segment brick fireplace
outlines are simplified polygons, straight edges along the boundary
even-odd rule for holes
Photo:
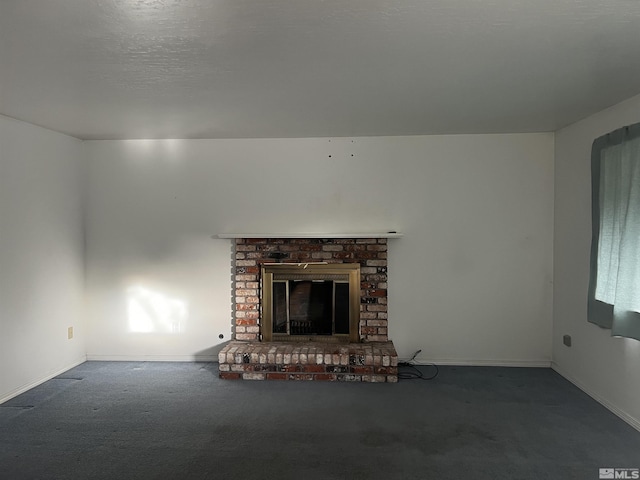
[[[219,354],[221,378],[236,379],[328,380],[397,382],[397,353],[388,338],[387,285],[387,238],[234,238],[232,274],[232,307],[234,339]],[[348,344],[328,335],[285,338],[264,331],[264,272],[272,265],[298,266],[303,273],[306,266],[348,264],[359,266],[359,281],[355,286],[356,317]],[[341,269],[349,269],[349,265],[343,265]]]

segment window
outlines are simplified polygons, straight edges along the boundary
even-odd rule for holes
[[[617,130],[595,140],[592,149],[592,223],[591,272],[589,289],[588,320],[602,327],[611,329],[612,335],[640,339],[640,123]]]

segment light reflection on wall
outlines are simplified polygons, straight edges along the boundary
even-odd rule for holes
[[[188,316],[188,306],[183,300],[172,298],[152,290],[140,287],[133,287],[128,290],[127,303],[129,331],[139,333],[169,333],[174,334],[183,332]]]

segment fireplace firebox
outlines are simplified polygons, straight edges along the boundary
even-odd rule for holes
[[[360,302],[360,264],[354,263],[332,264],[319,264],[300,263],[296,264],[268,264],[262,266],[262,297],[263,341],[319,341],[340,343],[357,342],[359,338]]]

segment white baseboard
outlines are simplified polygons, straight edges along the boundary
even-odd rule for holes
[[[91,354],[87,356],[87,361],[120,361],[143,362],[211,362],[218,361],[217,355],[153,355],[99,355]]]
[[[24,385],[16,389],[5,394],[0,399],[0,404],[1,404],[43,383],[85,362],[86,360],[86,356],[82,356],[81,358],[57,371],[48,375],[37,380]]]
[[[422,357],[418,357],[412,361],[418,365],[426,365],[433,364],[440,365],[463,366],[479,366],[502,367],[517,367],[540,368],[548,368],[552,365],[550,360],[506,360],[502,359],[498,360],[494,360],[460,359],[444,359],[440,358],[430,359]],[[399,361],[408,361],[410,358],[399,358]]]
[[[551,368],[564,378],[573,384],[585,393],[591,397],[635,429],[640,431],[640,420],[630,415],[622,409],[602,397],[587,387],[582,383],[564,371],[559,365],[554,362],[552,362]]]

